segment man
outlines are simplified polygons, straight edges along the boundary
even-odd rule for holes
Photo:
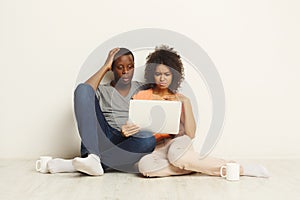
[[[79,171],[89,175],[98,176],[103,174],[105,169],[112,168],[129,172],[138,172],[134,164],[143,156],[153,151],[157,142],[151,132],[141,132],[137,126],[132,124],[127,123],[128,115],[129,101],[134,94],[138,91],[142,84],[131,80],[134,73],[134,57],[131,51],[125,48],[116,48],[111,50],[104,65],[91,77],[83,84],[78,85],[75,90],[74,97],[75,114],[79,131],[81,138],[81,158],[76,158],[72,160],[54,159],[48,163],[50,173]],[[106,73],[112,69],[114,76],[114,80],[107,84],[101,85],[100,83]]]

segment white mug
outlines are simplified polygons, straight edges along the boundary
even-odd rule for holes
[[[221,177],[225,177],[227,180],[231,181],[235,181],[239,180],[240,174],[240,165],[237,163],[227,163],[227,164],[221,167],[220,172]],[[223,169],[226,169],[226,175],[223,175]]]
[[[36,161],[36,170],[39,172],[43,173],[47,173],[49,172],[47,164],[49,160],[50,161],[53,158],[49,156],[41,156],[39,160]]]

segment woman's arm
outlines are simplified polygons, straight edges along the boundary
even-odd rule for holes
[[[108,72],[112,67],[113,59],[115,55],[119,50],[119,48],[113,48],[109,53],[105,63],[97,72],[88,79],[85,83],[91,85],[92,88],[96,91],[96,90],[100,83],[107,71]]]
[[[182,101],[182,102],[184,109],[184,126],[185,132],[190,138],[194,138],[195,136],[196,128],[196,124],[193,113],[191,104],[189,98],[188,98],[183,95],[182,96],[184,97]]]
[[[193,113],[191,104],[189,98],[188,98],[181,94],[175,94],[175,96],[167,96],[163,98],[166,100],[174,100],[181,101],[183,106],[184,113],[183,114],[183,121],[185,134],[189,136],[190,138],[194,138],[195,136],[196,128],[196,124]]]

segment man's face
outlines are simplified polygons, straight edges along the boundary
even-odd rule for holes
[[[126,85],[130,84],[133,76],[134,70],[134,63],[132,55],[124,55],[115,60],[115,62],[113,68],[114,77],[116,84],[122,85]]]

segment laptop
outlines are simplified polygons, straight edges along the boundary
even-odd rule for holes
[[[173,101],[151,100],[130,100],[129,111],[129,121],[139,126],[142,131],[149,131],[155,133],[159,133],[178,134],[179,130],[180,123],[181,107],[181,101]]]

